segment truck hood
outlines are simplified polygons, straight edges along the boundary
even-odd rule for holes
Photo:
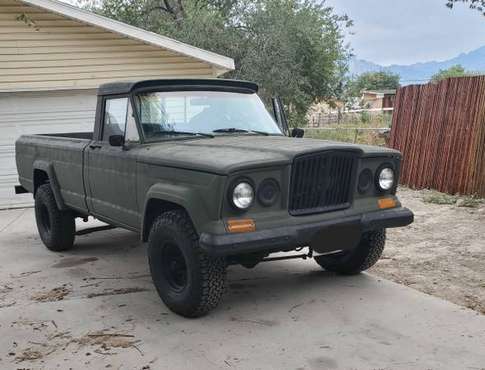
[[[143,145],[138,158],[139,162],[151,165],[157,165],[189,169],[225,175],[244,169],[286,165],[291,163],[295,157],[302,154],[326,150],[353,150],[360,156],[370,157],[375,156],[400,156],[399,152],[395,150],[381,147],[358,145],[314,139],[298,138],[291,138],[280,136],[232,135],[230,136],[217,136],[213,138],[199,138],[158,142]]]

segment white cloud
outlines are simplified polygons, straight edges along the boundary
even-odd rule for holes
[[[485,17],[481,16],[479,12],[471,10],[464,4],[457,4],[452,11],[445,6],[446,0],[327,0],[326,4],[334,7],[338,14],[344,13],[354,20],[353,35],[348,35],[347,39],[351,44],[357,57],[382,64],[410,64],[418,62],[449,59],[463,52],[467,52],[485,45]]]

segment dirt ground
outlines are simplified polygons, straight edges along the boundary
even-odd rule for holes
[[[370,272],[429,294],[437,296],[485,314],[485,203],[475,208],[461,207],[454,205],[447,205],[424,203],[423,198],[429,197],[430,191],[417,191],[403,188],[398,192],[403,204],[415,213],[415,223],[405,228],[388,230],[388,241],[383,257]]]

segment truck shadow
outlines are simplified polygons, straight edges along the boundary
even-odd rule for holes
[[[250,270],[240,266],[228,266],[227,289],[222,303],[215,312],[232,311],[236,306],[238,311],[271,305],[277,302],[299,306],[300,302],[322,301],[331,300],[336,291],[361,287],[375,281],[364,274],[348,277],[339,276],[333,273],[324,271],[311,259],[268,262],[262,263]],[[63,253],[63,259],[50,267],[69,267],[91,261],[92,265],[87,271],[91,274],[98,275],[102,272],[102,276],[106,278],[123,275],[128,276],[134,275],[148,277],[136,282],[145,290],[155,291],[150,281],[146,253],[146,246],[140,242],[139,235],[125,230],[115,229],[76,237],[76,246],[73,250]],[[120,285],[132,285],[134,280],[119,280]]]
[[[293,302],[289,311],[292,311],[301,306],[317,302],[332,302],[339,295],[344,295],[351,291],[353,295],[361,288],[374,283],[374,279],[365,274],[353,276],[341,276],[322,270],[315,261],[311,260],[297,260],[262,263],[252,270],[237,266],[231,267],[228,271],[228,287],[223,306],[227,309],[235,305],[239,308],[262,305],[269,305],[280,302],[284,303]]]

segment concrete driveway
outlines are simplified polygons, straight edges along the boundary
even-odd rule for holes
[[[32,209],[0,211],[0,369],[39,368],[188,369],[485,369],[485,317],[450,303],[366,274],[352,277],[342,277],[323,272],[314,262],[297,260],[262,264],[252,270],[236,267],[229,268],[228,290],[222,305],[205,318],[190,320],[173,315],[160,301],[151,283],[148,273],[144,246],[139,243],[137,235],[119,229],[77,237],[77,248],[63,254],[49,252],[42,246],[37,234]]]

